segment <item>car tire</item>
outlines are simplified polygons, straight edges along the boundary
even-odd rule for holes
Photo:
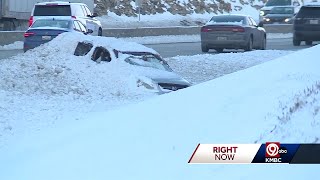
[[[98,36],[102,36],[102,29],[100,27],[98,31]]]
[[[247,51],[252,51],[253,47],[253,40],[251,35],[250,37],[248,43],[244,50]]]
[[[223,53],[224,49],[222,48],[216,48],[215,50],[219,53]]]
[[[202,52],[209,52],[209,47],[208,49],[207,45],[203,44],[201,44],[201,48]]]
[[[297,39],[295,33],[293,36],[293,45],[296,46],[300,46],[301,44],[301,40],[299,40]]]
[[[260,49],[263,50],[267,49],[266,48],[266,40],[267,42],[266,37],[265,35],[262,40]]]
[[[305,44],[309,46],[311,46],[313,42],[311,41],[306,41]]]

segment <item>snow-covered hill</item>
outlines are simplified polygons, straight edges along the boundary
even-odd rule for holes
[[[233,14],[246,14],[251,16],[257,20],[258,18],[259,9],[263,4],[263,0],[142,0],[143,2],[140,9],[140,22],[138,17],[139,13],[139,9],[134,1],[135,0],[101,0],[97,2],[96,11],[101,15],[100,19],[105,27],[128,27],[151,26],[181,26],[200,25],[206,22],[215,14],[224,14],[228,13]]]

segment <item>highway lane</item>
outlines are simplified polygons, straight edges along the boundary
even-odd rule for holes
[[[146,45],[146,46],[154,49],[160,53],[163,57],[171,57],[179,55],[182,56],[187,55],[191,55],[202,54],[200,46],[200,42],[193,42],[191,43],[177,43],[155,44],[150,44]],[[285,39],[269,39],[267,42],[267,49],[284,50],[299,50],[310,47],[311,46],[307,46],[302,43],[302,45],[297,47],[292,45],[292,40],[291,38],[287,38]],[[19,54],[24,52],[21,50],[0,50],[0,59],[3,59]],[[213,54],[217,53],[213,50],[210,50],[209,53]],[[231,51],[227,51],[225,52],[229,52]],[[240,51],[242,50],[237,50]]]
[[[196,42],[192,43],[185,43],[165,44],[154,44],[146,45],[146,46],[154,49],[158,52],[164,57],[170,57],[178,55],[185,56],[183,55],[188,55],[203,54],[201,51],[201,46],[200,42]],[[293,51],[299,50],[310,47],[310,46],[305,46],[303,42],[301,46],[293,46],[291,37],[286,39],[271,39],[267,40],[267,49],[272,50],[295,50]],[[226,52],[235,52],[233,51],[240,52],[244,50],[242,50],[226,50]],[[210,50],[209,53],[216,54],[215,50]]]

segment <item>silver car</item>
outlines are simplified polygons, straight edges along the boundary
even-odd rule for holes
[[[201,28],[201,46],[202,52],[207,52],[211,49],[214,49],[218,52],[223,52],[224,49],[243,49],[246,51],[250,51],[253,49],[259,49],[263,50],[266,49],[266,32],[261,23],[259,27],[252,17],[244,15],[216,15],[211,18],[210,21]]]

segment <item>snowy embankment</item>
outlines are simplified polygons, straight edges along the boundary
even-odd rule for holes
[[[64,123],[45,131],[39,131],[22,137],[18,137],[4,148],[0,149],[0,167],[2,171],[0,179],[45,179],[155,179],[210,179],[214,178],[259,179],[270,180],[270,175],[262,175],[268,172],[274,177],[284,177],[294,179],[306,179],[320,176],[319,165],[246,165],[188,165],[187,162],[198,143],[263,143],[267,141],[279,141],[283,143],[304,143],[319,142],[320,132],[319,100],[320,80],[319,62],[317,57],[320,46],[315,46],[245,70],[234,73],[179,91],[156,97],[134,105],[130,105],[111,111],[92,112],[78,119],[77,124],[69,120],[73,116],[67,112],[60,117]]]
[[[123,105],[135,103],[146,99],[155,96],[155,94],[142,88],[136,88],[136,78],[144,74],[146,70],[142,70],[137,67],[133,67],[121,62],[103,63],[97,64],[90,60],[91,51],[87,56],[79,57],[72,55],[78,41],[83,40],[90,41],[94,40],[98,44],[109,44],[115,46],[115,39],[109,38],[98,40],[90,36],[61,36],[49,43],[32,51],[4,60],[0,60],[0,146],[11,141],[11,136],[23,136],[28,133],[49,127],[53,127],[60,123],[65,123],[62,119],[63,114],[74,114],[68,121],[75,122],[85,113],[88,112],[113,109]],[[267,51],[256,51],[245,53],[206,54],[193,56],[179,56],[167,59],[173,70],[195,84],[213,79],[220,76],[272,60],[279,57],[293,52],[287,51],[265,50]],[[134,48],[144,51],[150,51],[150,49],[138,44],[121,43],[124,41],[118,41],[127,50]],[[65,42],[65,47],[58,46],[61,41]]]
[[[151,3],[143,7],[142,6],[142,10],[148,11],[156,7],[162,9],[161,14],[160,12],[153,14],[147,15],[142,15],[136,17],[123,15],[129,12],[131,12],[138,15],[137,10],[136,4],[132,1],[130,6],[126,6],[124,2],[119,2],[114,10],[108,10],[106,15],[98,17],[104,27],[110,27],[114,28],[119,27],[159,27],[184,26],[192,26],[206,23],[212,16],[219,14],[242,14],[249,15],[257,21],[259,20],[259,11],[257,6],[262,6],[263,2],[259,0],[249,1],[238,0],[210,1],[201,1],[201,2],[186,0],[179,1],[170,1],[170,3],[164,1],[160,1],[160,4],[155,4]],[[185,15],[179,15],[184,10],[176,10],[177,6],[172,5],[178,2],[183,9],[188,9],[190,12]],[[122,15],[118,15],[111,11],[118,11]],[[229,6],[225,3],[230,3],[230,6]],[[170,13],[173,9],[175,12]],[[111,7],[106,8],[113,8],[113,6],[109,6]],[[208,11],[204,10],[207,9]]]

